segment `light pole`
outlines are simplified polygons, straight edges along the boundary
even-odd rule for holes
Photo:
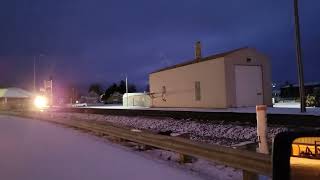
[[[296,50],[296,56],[298,68],[298,77],[299,85],[300,103],[300,108],[301,112],[306,112],[305,101],[305,97],[304,82],[304,78],[303,67],[301,51],[300,34],[299,14],[298,4],[298,0],[294,0],[294,8],[295,26],[295,32]]]
[[[129,100],[128,102],[129,98],[128,97],[128,79],[127,74],[123,74],[120,75],[123,76],[124,75],[125,77],[126,91],[126,99],[127,101],[126,106],[128,107]]]
[[[36,93],[36,56],[34,56],[33,59],[34,63],[33,61],[33,92]]]
[[[127,104],[127,108],[128,106],[129,101],[128,94],[128,80],[127,75],[125,75],[126,85],[126,94]]]
[[[37,90],[36,85],[36,61],[37,59],[36,58],[37,56],[34,56],[33,59],[33,90],[35,94]],[[45,55],[41,54],[39,54],[38,56],[38,60],[40,61],[40,57]]]

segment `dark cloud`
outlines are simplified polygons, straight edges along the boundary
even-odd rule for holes
[[[45,77],[52,73],[61,84],[70,83],[87,84],[91,82],[100,82],[105,83],[120,80],[126,72],[132,81],[144,85],[147,81],[148,73],[158,68],[190,59],[193,55],[193,43],[200,39],[203,43],[204,55],[210,54],[243,46],[250,46],[255,47],[269,56],[272,60],[273,76],[274,81],[296,81],[296,71],[293,20],[293,9],[292,0],[272,0],[266,1],[244,0],[228,0],[222,1],[214,0],[173,0],[152,1],[148,0],[115,0],[111,1],[105,0],[58,0],[54,1],[32,0],[27,1],[17,0],[1,0],[0,5],[0,56],[0,64],[2,69],[0,83],[27,84],[32,78],[32,56],[44,54],[39,63],[41,77]],[[320,27],[318,20],[320,16],[320,1],[300,1],[303,53],[307,81],[318,81],[317,68],[320,64],[317,58]]]

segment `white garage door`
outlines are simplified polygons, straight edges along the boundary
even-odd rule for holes
[[[263,104],[263,98],[262,77],[262,73],[261,66],[252,66],[236,65],[235,68],[235,72],[236,94],[236,101],[237,107],[247,107],[259,105]]]

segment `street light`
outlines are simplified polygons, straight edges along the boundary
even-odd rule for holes
[[[128,79],[127,74],[124,74],[125,78],[126,88],[126,97],[127,101],[126,106],[128,107],[129,100],[128,102],[129,99],[128,96]],[[123,75],[123,74],[122,73],[122,75]]]
[[[294,0],[294,8],[295,26],[295,32],[296,50],[296,54],[298,69],[298,78],[299,84],[300,102],[300,108],[301,112],[306,112],[305,101],[305,97],[304,82],[304,78],[303,67],[301,51],[300,34],[299,14],[298,5],[298,0]]]
[[[36,56],[34,56],[33,59],[34,63],[33,61],[33,92],[36,93]]]
[[[37,90],[36,89],[36,58],[37,56],[34,56],[33,59],[34,63],[33,61],[34,65],[33,63],[33,90],[35,94]],[[40,57],[45,55],[41,54],[39,54],[38,56],[38,60],[40,61]]]
[[[127,98],[126,96],[127,100],[127,108],[128,106],[129,101],[128,94],[128,79],[126,74],[126,92]]]
[[[48,101],[47,97],[43,96],[36,96],[35,100],[34,98],[34,103],[35,107],[40,108],[38,109],[42,109],[48,106]]]

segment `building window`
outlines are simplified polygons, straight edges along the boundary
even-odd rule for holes
[[[166,86],[162,86],[162,100],[165,101],[166,101]]]
[[[195,84],[195,99],[196,101],[200,101],[201,99],[201,94],[200,81],[196,81]]]

